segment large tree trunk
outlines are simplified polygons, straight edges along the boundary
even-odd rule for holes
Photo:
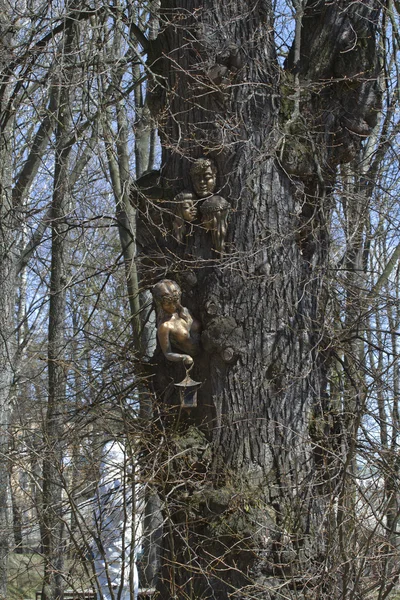
[[[159,272],[179,282],[183,291],[183,303],[203,322],[202,349],[191,376],[202,383],[196,408],[184,417],[170,385],[183,377],[183,367],[168,362],[158,353],[155,384],[165,415],[163,427],[170,428],[168,443],[161,446],[168,455],[168,470],[160,472],[160,491],[164,498],[166,525],[162,597],[226,597],[236,590],[238,597],[272,597],[284,578],[296,595],[310,585],[324,554],[323,473],[319,472],[321,431],[324,427],[324,412],[330,409],[326,385],[326,343],[323,319],[325,307],[324,274],[327,266],[329,197],[337,163],[349,159],[336,147],[359,143],[351,137],[350,124],[368,133],[370,114],[376,100],[373,78],[376,74],[374,15],[367,2],[347,14],[338,3],[315,2],[305,13],[302,37],[288,63],[298,76],[286,75],[292,98],[279,114],[280,72],[274,53],[272,8],[268,2],[164,1],[160,12],[165,26],[159,40],[163,57],[152,66],[164,79],[161,126],[163,184],[176,192],[191,188],[189,169],[193,160],[204,155],[213,159],[218,169],[217,193],[229,200],[232,209],[224,256],[213,254],[211,236],[196,223],[185,244],[176,243],[167,214],[162,223],[170,230],[166,242],[158,236],[164,255]],[[340,64],[340,80],[348,73],[353,79],[349,89],[334,81],[328,91],[321,84],[334,75],[335,60],[344,50],[337,37],[349,44],[348,55]],[[350,46],[353,32],[367,34],[368,43]],[[312,94],[299,88],[308,78],[317,83]],[[324,55],[320,52],[319,39],[324,39]]]
[[[169,509],[175,535],[165,554],[172,589],[191,586],[196,569],[189,552],[199,554],[204,575],[197,584],[206,597],[226,598],[233,589],[245,589],[253,596],[265,576],[277,574],[269,565],[287,563],[282,551],[299,550],[309,532],[315,494],[310,485],[313,466],[308,430],[313,402],[319,397],[323,378],[316,349],[318,340],[318,308],[326,246],[321,243],[312,256],[303,256],[296,235],[299,225],[295,197],[290,181],[276,164],[275,153],[278,142],[276,108],[272,99],[278,95],[277,67],[274,56],[272,15],[264,4],[230,3],[224,6],[209,3],[209,7],[190,6],[189,11],[197,10],[196,19],[179,20],[164,33],[163,49],[170,62],[168,88],[175,94],[169,99],[171,116],[161,140],[169,142],[163,156],[163,176],[182,189],[189,187],[188,173],[191,159],[207,154],[215,161],[218,171],[218,192],[230,202],[233,208],[224,257],[214,263],[210,240],[200,227],[195,232],[187,253],[197,279],[196,285],[189,290],[179,272],[174,275],[186,293],[184,303],[202,319],[204,355],[196,363],[193,378],[205,382],[199,393],[199,407],[193,416],[196,424],[203,429],[205,417],[212,446],[212,465],[204,481],[206,490],[187,511],[204,520],[201,528],[189,522],[192,549],[183,549],[176,530],[185,538],[179,500]],[[238,53],[240,68],[228,70],[220,87],[208,75],[219,55]],[[186,48],[193,35],[197,38],[195,54]],[[224,350],[233,348],[233,361],[224,362]],[[227,41],[241,40],[240,48],[227,49]],[[192,501],[197,482],[186,482]],[[287,533],[287,547],[280,548],[282,534]],[[185,266],[180,263],[171,268],[184,272]],[[174,563],[188,565],[181,570]]]

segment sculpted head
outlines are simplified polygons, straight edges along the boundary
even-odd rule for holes
[[[152,293],[156,306],[157,312],[161,310],[165,313],[171,315],[181,310],[181,290],[178,284],[172,280],[164,279],[153,286]]]
[[[192,222],[196,219],[197,215],[197,209],[194,201],[195,199],[194,195],[189,192],[182,192],[176,196],[175,201],[175,215],[188,222]]]
[[[211,230],[217,227],[217,224],[226,217],[230,208],[229,202],[220,196],[212,196],[212,197],[204,201],[201,207],[202,219],[203,224],[205,228]]]
[[[220,196],[212,196],[204,201],[201,207],[202,220],[202,224],[205,229],[211,232],[214,250],[220,253],[224,252],[224,247],[227,230],[228,217],[230,208],[231,208],[229,202]]]
[[[190,174],[195,192],[199,198],[204,198],[211,195],[214,191],[216,186],[216,168],[214,163],[210,159],[204,158],[200,158],[195,161],[190,170]]]

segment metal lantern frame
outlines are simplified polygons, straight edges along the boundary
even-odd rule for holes
[[[194,381],[188,373],[185,378],[180,382],[174,384],[178,391],[179,392],[180,404],[182,408],[193,408],[197,406],[197,392],[202,383],[201,382]]]

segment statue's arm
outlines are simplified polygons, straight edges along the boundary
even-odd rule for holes
[[[174,362],[184,362],[185,366],[189,366],[193,363],[193,359],[190,355],[177,353],[172,351],[170,340],[170,332],[168,327],[163,324],[158,327],[158,337],[161,348],[163,353],[167,360]]]

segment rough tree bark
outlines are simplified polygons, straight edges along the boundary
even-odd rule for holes
[[[325,301],[324,274],[327,266],[329,199],[337,165],[352,159],[362,137],[369,134],[380,99],[376,84],[378,67],[376,43],[377,2],[306,2],[296,49],[288,57],[285,74],[278,65],[274,50],[272,5],[268,2],[235,0],[229,2],[164,0],[161,4],[161,32],[158,39],[159,54],[148,60],[162,86],[152,88],[152,105],[163,107],[158,116],[163,153],[161,174],[164,187],[176,192],[191,188],[189,169],[194,158],[210,156],[218,168],[217,192],[231,202],[232,209],[224,256],[218,257],[212,250],[210,237],[197,222],[185,244],[176,243],[166,205],[153,199],[145,206],[152,223],[142,221],[138,233],[156,265],[153,280],[167,275],[181,284],[184,304],[203,322],[202,349],[191,376],[202,383],[196,409],[183,416],[170,382],[183,378],[183,367],[167,362],[160,352],[156,355],[155,387],[162,416],[162,448],[169,468],[159,472],[159,490],[164,499],[165,530],[161,598],[230,597],[272,598],[285,584],[298,598],[327,575],[319,568],[324,559],[323,483],[327,473],[318,449],[327,430],[323,415],[330,409],[326,380],[328,362],[324,314]],[[328,597],[341,593],[334,579]]]

